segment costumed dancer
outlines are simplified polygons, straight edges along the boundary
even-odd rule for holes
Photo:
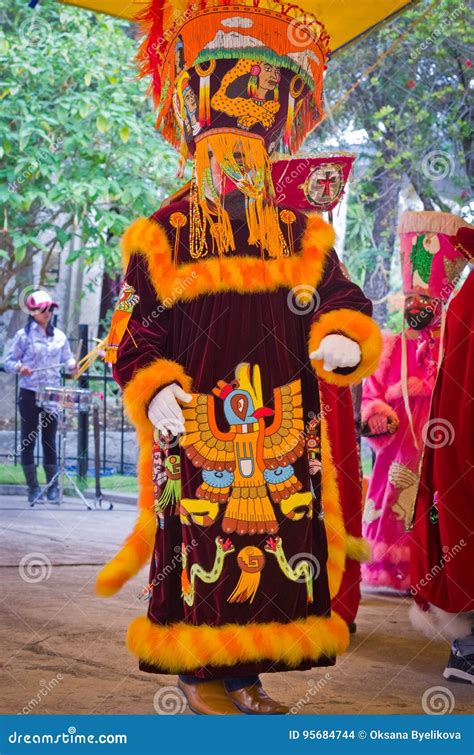
[[[328,433],[322,418],[321,467],[311,472],[305,436],[311,419],[320,415],[318,380],[346,387],[374,371],[380,353],[381,335],[371,316],[371,305],[358,287],[343,277],[333,248],[334,230],[321,219],[276,204],[271,175],[269,149],[297,150],[304,136],[320,121],[323,71],[328,39],[317,20],[300,8],[253,0],[229,5],[209,2],[177,8],[154,3],[145,15],[149,30],[141,52],[144,73],[151,73],[164,136],[195,161],[189,196],[173,201],[150,217],[136,221],[123,237],[125,285],[136,300],[124,322],[122,296],[119,315],[122,338],[108,350],[115,376],[124,389],[124,401],[139,438],[140,513],[136,526],[119,553],[99,574],[96,590],[104,596],[112,595],[151,558],[148,616],[139,616],[129,627],[128,646],[145,672],[179,674],[179,685],[194,713],[286,713],[289,707],[268,697],[258,677],[262,673],[331,665],[348,644],[347,625],[329,606],[340,586],[345,564],[346,537]],[[319,306],[302,315],[293,298],[314,297]],[[179,446],[173,446],[168,434],[181,435]],[[299,39],[287,32],[298,23]],[[117,334],[118,311],[111,327]]]
[[[56,387],[61,385],[61,368],[72,373],[76,367],[76,361],[71,352],[66,335],[52,324],[52,312],[58,305],[46,291],[38,290],[27,296],[26,305],[29,312],[28,321],[24,328],[18,330],[4,358],[3,366],[7,372],[16,373],[20,376],[18,405],[21,421],[21,462],[28,489],[28,502],[33,503],[41,499],[41,491],[38,483],[34,452],[40,428],[43,454],[43,462],[47,483],[51,481],[57,472],[57,460],[56,439],[58,419],[56,414],[40,407],[37,403],[37,393],[45,387]],[[60,497],[57,482],[47,488],[46,497],[49,502],[57,502]]]
[[[434,391],[430,419],[430,430],[425,449],[413,524],[411,563],[412,591],[415,601],[411,614],[413,625],[431,637],[444,637],[452,642],[450,657],[443,675],[448,679],[474,683],[474,510],[473,506],[474,486],[474,368],[474,273],[473,269],[450,305],[447,314],[442,363]],[[462,252],[472,265],[474,260],[474,230],[461,227],[453,241],[456,249]]]
[[[365,502],[363,534],[372,547],[372,560],[362,566],[363,583],[369,586],[405,592],[410,588],[410,529],[419,479],[419,471],[433,390],[438,369],[440,336],[444,320],[444,307],[465,264],[465,260],[453,244],[451,238],[464,223],[460,218],[446,213],[430,212],[407,212],[402,214],[399,226],[403,289],[405,295],[404,324],[401,334],[385,333],[383,353],[379,369],[363,384],[362,421],[376,456]]]

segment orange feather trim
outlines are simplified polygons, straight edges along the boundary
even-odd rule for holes
[[[165,625],[153,623],[146,617],[138,617],[129,624],[127,641],[128,649],[143,662],[155,665],[170,673],[185,673],[207,665],[232,666],[237,663],[256,662],[266,659],[286,663],[290,667],[296,667],[305,659],[317,660],[322,656],[334,657],[344,652],[350,643],[347,625],[335,612],[330,618],[312,616],[285,624],[277,622],[238,624],[225,624],[220,626],[192,625],[182,622]]]
[[[149,275],[158,298],[164,307],[171,307],[178,301],[190,301],[204,294],[233,291],[244,294],[276,290],[280,288],[293,288],[300,285],[316,287],[322,279],[327,255],[332,247],[335,236],[334,229],[317,215],[309,215],[303,236],[301,254],[267,260],[246,256],[232,256],[220,258],[205,258],[196,262],[174,265],[171,247],[164,229],[158,222],[141,218],[129,227],[122,240],[123,260],[125,269],[132,254],[139,253],[147,259]]]
[[[152,467],[152,442],[153,427],[147,416],[147,404],[159,388],[172,382],[177,382],[188,392],[191,388],[191,381],[179,364],[165,359],[159,359],[148,366],[137,371],[126,387],[123,394],[126,411],[137,431],[137,436],[140,452],[138,466],[139,498],[138,502],[139,514],[133,530],[116,556],[108,562],[98,575],[96,582],[96,592],[103,597],[108,597],[114,594],[148,562],[153,550],[156,531],[156,516],[154,510]]]
[[[324,370],[323,365],[323,360],[312,360],[312,366],[318,376],[327,382],[340,386],[348,386],[359,382],[376,370],[382,351],[382,336],[378,325],[372,318],[358,311],[344,308],[325,313],[311,325],[309,341],[309,354],[317,350],[323,338],[328,335],[336,333],[344,335],[358,343],[361,350],[361,360],[359,364],[351,373],[344,375]]]
[[[346,554],[346,534],[337,483],[336,470],[333,460],[326,420],[322,415],[321,428],[321,447],[322,477],[321,481],[322,491],[322,506],[328,546],[328,553],[327,568],[330,596],[334,598],[339,590],[345,568]]]
[[[346,541],[346,557],[361,562],[367,562],[371,560],[371,546],[369,542],[362,537],[357,537],[348,535]]]
[[[108,562],[98,575],[95,588],[97,594],[103,597],[109,597],[118,592],[127,581],[131,578],[149,561],[153,548],[156,531],[156,515],[152,509],[142,509],[133,530],[115,557]],[[140,496],[142,503],[144,497],[142,492]]]

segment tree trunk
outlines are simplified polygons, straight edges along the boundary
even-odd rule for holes
[[[387,300],[390,284],[390,271],[394,248],[398,215],[399,195],[401,188],[401,174],[388,171],[382,167],[374,177],[374,181],[376,189],[374,201],[370,203],[370,209],[374,218],[374,227],[373,236],[378,254],[375,267],[365,272],[364,287],[365,294],[374,302],[374,309],[373,316],[381,327],[385,326],[387,321]]]

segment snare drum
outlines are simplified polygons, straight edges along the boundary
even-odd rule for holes
[[[46,387],[36,394],[36,402],[43,410],[53,413],[57,413],[62,409],[76,413],[89,411],[91,400],[91,391],[84,389],[80,389],[64,387]]]

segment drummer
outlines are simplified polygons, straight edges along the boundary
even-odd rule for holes
[[[34,451],[40,427],[43,455],[43,463],[47,482],[51,482],[57,471],[57,452],[56,447],[57,415],[42,408],[37,403],[37,393],[46,387],[58,387],[61,383],[61,367],[71,374],[76,368],[76,361],[72,355],[65,333],[52,325],[52,312],[58,305],[45,290],[38,290],[27,296],[26,305],[29,313],[28,320],[24,328],[18,330],[4,359],[4,369],[8,372],[16,372],[20,377],[20,385],[18,405],[21,419],[21,461],[28,489],[28,500],[31,504],[40,498],[41,492],[38,482]],[[49,502],[57,502],[59,497],[57,479],[45,494]]]

